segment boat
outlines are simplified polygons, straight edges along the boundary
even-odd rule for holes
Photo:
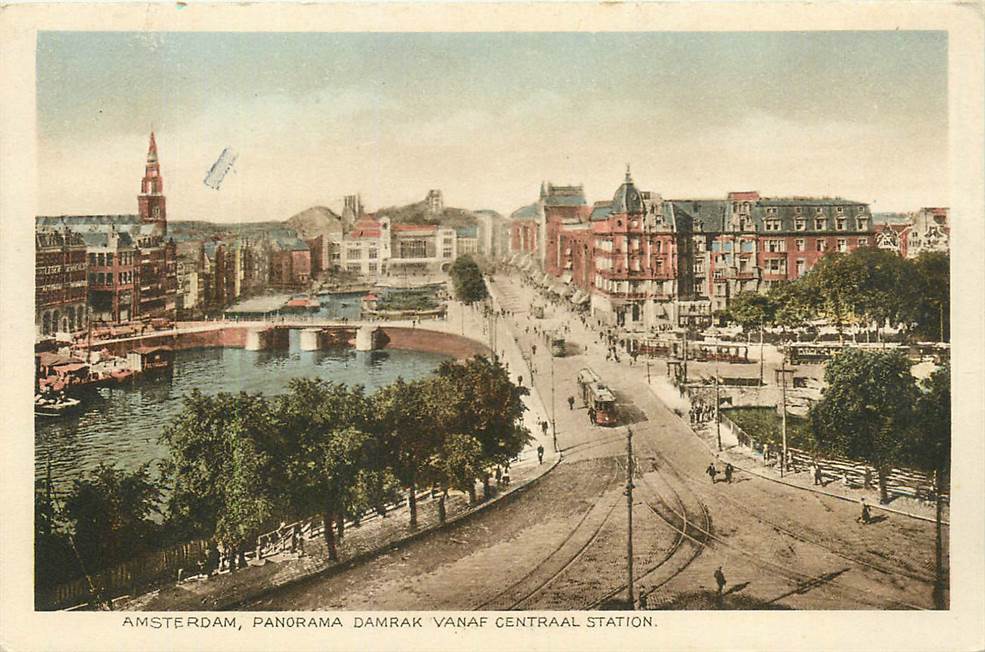
[[[42,394],[36,394],[35,399],[34,412],[36,416],[42,416],[55,417],[64,415],[78,408],[81,404],[80,400],[66,396],[63,394],[46,396]]]

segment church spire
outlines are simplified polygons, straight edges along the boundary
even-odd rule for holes
[[[146,159],[145,174],[141,182],[141,190],[138,199],[139,214],[143,223],[148,223],[159,225],[162,230],[166,229],[166,213],[165,198],[163,194],[163,179],[160,170],[155,134],[151,131]]]
[[[147,163],[157,162],[157,149],[154,131],[151,131],[148,150],[147,159]]]

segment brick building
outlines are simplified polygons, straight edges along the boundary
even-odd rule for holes
[[[138,213],[133,215],[83,215],[37,216],[35,229],[39,232],[46,229],[69,230],[88,239],[95,255],[96,288],[91,298],[97,302],[96,309],[104,317],[113,321],[159,318],[175,318],[177,285],[176,244],[167,235],[166,205],[155,137],[151,133],[144,174],[137,199]],[[121,265],[120,252],[127,263]],[[132,252],[127,248],[131,245],[136,248]],[[125,281],[119,282],[121,272]],[[104,281],[99,283],[99,273]],[[100,264],[101,253],[104,264]],[[87,256],[87,263],[93,259]]]
[[[45,336],[58,332],[73,333],[87,329],[87,295],[88,291],[86,245],[81,236],[68,230],[39,229],[36,233],[35,300],[35,324],[37,334]]]
[[[129,233],[112,230],[108,232],[89,232],[82,235],[86,248],[88,259],[88,300],[91,311],[91,318],[94,322],[117,323],[130,321],[136,310],[137,285],[139,277],[139,253]]]
[[[712,311],[727,308],[730,298],[747,291],[766,291],[775,284],[801,277],[828,252],[847,252],[875,244],[875,231],[868,204],[837,198],[763,197],[756,191],[732,192],[723,199],[663,199],[659,194],[638,189],[628,169],[625,178],[610,201],[595,202],[590,208],[577,198],[581,187],[542,185],[539,202],[515,211],[511,217],[511,244],[515,263],[521,255],[539,255],[538,268],[559,281],[559,293],[577,304],[590,304],[591,312],[609,323],[640,329],[710,323]],[[560,199],[552,204],[551,195],[560,189]]]

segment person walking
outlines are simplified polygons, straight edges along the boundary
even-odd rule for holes
[[[724,471],[725,478],[727,483],[731,484],[734,470],[732,464],[727,462]]]
[[[866,501],[864,497],[861,500],[861,512],[860,516],[856,520],[856,522],[866,525],[870,523],[871,519],[871,514],[869,506]]]
[[[717,468],[713,462],[711,462],[706,470],[706,472],[709,476],[712,483],[716,483]]]
[[[722,566],[719,566],[714,573],[714,578],[716,582],[717,586],[717,594],[720,599],[722,597],[724,588],[726,584],[726,579],[722,570]]]
[[[570,396],[567,398],[567,402],[569,406],[569,410],[573,410],[573,405],[574,407],[575,400],[574,396]]]
[[[545,450],[543,445],[538,445],[537,450],[538,461],[541,465],[543,463],[543,459]]]
[[[542,420],[540,426],[541,424],[541,429],[544,436],[548,435],[547,434],[548,428],[548,423],[546,420]]]
[[[591,423],[595,426],[597,422],[596,419],[596,412],[594,408],[590,406],[588,410],[588,415]]]

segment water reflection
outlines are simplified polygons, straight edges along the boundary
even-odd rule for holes
[[[83,409],[73,415],[57,418],[37,417],[35,423],[36,479],[44,478],[50,455],[53,482],[63,488],[102,461],[127,469],[134,469],[144,462],[157,462],[168,453],[158,442],[158,438],[164,426],[180,411],[183,397],[196,388],[209,395],[225,392],[260,392],[270,395],[284,392],[292,378],[313,377],[351,384],[363,384],[369,391],[392,382],[399,376],[408,379],[419,378],[433,371],[448,355],[400,350],[365,352],[342,348],[308,352],[299,350],[296,334],[292,332],[289,349],[257,352],[238,349],[210,349],[176,352],[173,374],[150,378],[132,384],[96,390],[85,400]]]

